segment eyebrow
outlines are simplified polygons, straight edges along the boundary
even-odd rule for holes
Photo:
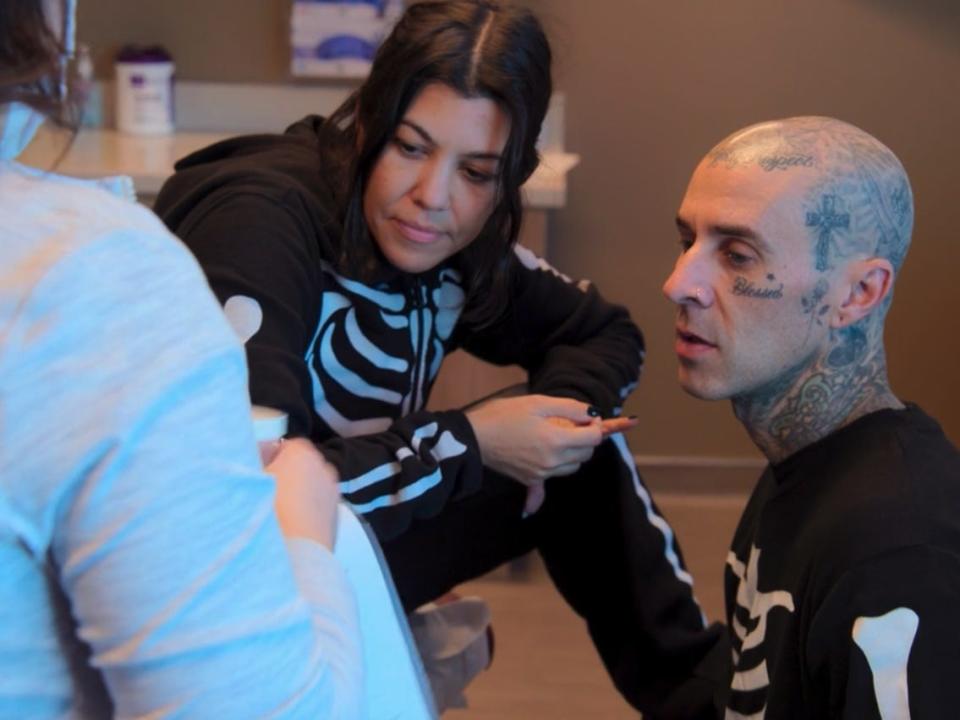
[[[418,124],[408,119],[402,119],[399,124],[407,126],[419,134],[426,143],[433,145],[437,144],[427,130]],[[464,153],[464,157],[477,160],[488,160],[496,162],[501,162],[501,155],[497,153],[479,152]]]

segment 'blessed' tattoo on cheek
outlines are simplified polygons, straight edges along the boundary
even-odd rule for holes
[[[783,282],[776,286],[760,287],[751,281],[741,276],[737,276],[732,290],[734,295],[749,297],[759,299],[780,299],[783,295]],[[773,274],[768,274],[766,279],[770,282],[777,280]]]

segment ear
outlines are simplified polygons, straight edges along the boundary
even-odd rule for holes
[[[831,326],[835,328],[845,327],[856,322],[869,314],[882,303],[891,291],[894,279],[894,270],[892,264],[885,258],[874,257],[866,259],[853,261],[848,268],[846,276],[846,296],[831,319]]]

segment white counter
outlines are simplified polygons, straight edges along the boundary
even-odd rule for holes
[[[239,133],[181,132],[167,136],[140,136],[126,135],[112,130],[82,129],[56,167],[52,168],[66,141],[61,133],[41,132],[20,159],[23,163],[45,169],[52,169],[61,174],[83,177],[126,175],[132,178],[138,194],[145,197],[156,195],[164,181],[173,173],[173,166],[177,160],[198,149]],[[579,155],[547,151],[537,170],[524,187],[525,202],[529,207],[546,209],[562,207],[566,200],[566,175],[579,161]]]

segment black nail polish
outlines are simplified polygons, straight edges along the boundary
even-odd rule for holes
[[[632,421],[632,420],[636,420],[638,419],[638,415],[632,415],[628,416],[628,419]]]
[[[596,407],[591,405],[587,409],[587,414],[592,417],[600,417],[600,411]]]

